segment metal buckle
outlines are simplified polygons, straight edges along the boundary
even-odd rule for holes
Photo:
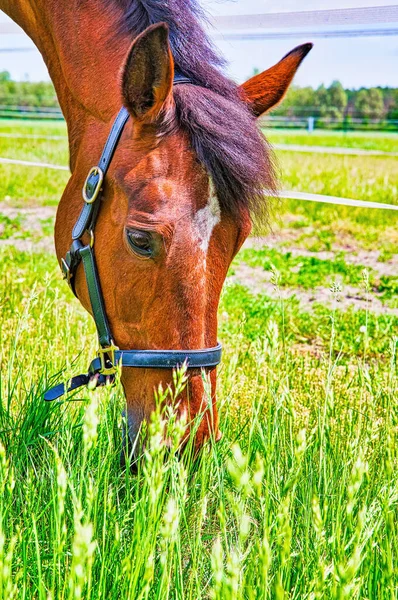
[[[73,276],[73,274],[69,266],[65,260],[66,259],[62,258],[61,261],[63,277],[67,282],[69,286],[71,284],[71,280]]]
[[[107,375],[111,375],[115,374],[117,370],[117,366],[115,363],[115,352],[119,350],[112,340],[110,347],[100,347],[98,351],[98,357],[101,363],[100,374]],[[107,367],[107,362],[112,364],[110,367]],[[109,356],[107,359],[105,355]]]
[[[92,168],[91,168],[84,184],[82,192],[84,201],[88,204],[94,203],[100,193],[104,178],[104,174],[102,170],[97,166]],[[87,192],[87,187],[89,180],[93,175],[99,177],[94,192],[91,197],[88,197]]]

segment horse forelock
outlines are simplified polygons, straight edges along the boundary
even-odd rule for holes
[[[264,199],[264,189],[271,193],[276,192],[276,180],[271,149],[259,129],[253,116],[246,105],[241,99],[237,85],[222,73],[224,61],[215,50],[203,26],[204,13],[196,0],[112,0],[123,8],[124,15],[120,24],[121,29],[137,35],[154,23],[164,22],[168,23],[170,43],[176,67],[191,80],[193,85],[181,85],[174,88],[177,121],[180,127],[188,133],[193,147],[212,180],[222,209],[230,213],[237,214],[243,209],[248,209],[253,219],[257,220],[266,214],[266,203]]]

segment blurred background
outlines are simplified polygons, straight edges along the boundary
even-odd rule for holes
[[[291,0],[287,0],[277,3],[266,0],[203,0],[202,4],[209,15],[209,30],[215,43],[226,57],[230,75],[240,82],[275,63],[294,46],[307,41],[315,42],[315,47],[301,67],[295,79],[295,85],[283,105],[273,112],[271,120],[275,127],[300,127],[377,128],[398,129],[398,102],[396,89],[398,85],[398,35],[397,8],[391,0],[335,0],[332,5],[324,0],[306,0],[299,5]],[[44,62],[32,42],[5,14],[0,12],[0,115],[21,116],[25,113],[38,113],[42,116],[61,116]]]

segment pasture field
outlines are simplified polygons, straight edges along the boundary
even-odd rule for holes
[[[394,212],[351,209],[280,200],[272,209],[271,225],[250,238],[231,268],[220,305],[220,338],[225,347],[218,392],[223,440],[209,443],[199,460],[178,456],[179,424],[170,419],[169,432],[173,445],[167,453],[160,443],[163,415],[158,412],[149,425],[149,442],[137,477],[119,469],[123,401],[120,386],[95,392],[82,391],[70,401],[44,404],[41,393],[53,382],[84,371],[95,350],[94,325],[62,281],[52,248],[52,230],[56,203],[67,180],[68,173],[0,164],[0,398],[0,599],[113,599],[199,599],[236,600],[395,599],[398,586],[398,407],[397,403],[398,285],[398,215]],[[398,204],[398,158],[308,155],[278,151],[283,188]],[[0,138],[0,156],[67,164],[66,139]],[[66,135],[61,123],[0,123],[0,134]],[[361,135],[355,143],[372,144],[375,136]],[[377,143],[386,148],[393,136],[377,136]],[[183,374],[177,375],[176,387],[183,385]]]
[[[305,130],[273,129],[265,126],[264,130],[269,140],[275,144],[298,144],[318,146],[337,147],[353,148],[364,150],[374,150],[386,152],[398,152],[397,143],[397,133],[381,132],[347,131],[349,132],[338,131],[316,130],[310,134]]]

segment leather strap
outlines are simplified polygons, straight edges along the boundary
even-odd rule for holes
[[[186,362],[188,369],[203,368],[211,368],[216,366],[221,362],[222,347],[220,343],[212,348],[196,350],[117,350],[115,353],[115,363],[123,367],[146,368],[168,369],[179,368]],[[89,372],[97,372],[101,366],[100,359],[98,357],[91,362]]]
[[[192,84],[192,81],[179,70],[175,68],[173,85],[184,84]]]
[[[55,386],[49,390],[44,394],[44,401],[52,401],[56,400],[61,397],[67,393],[74,391],[80,388],[89,384],[93,380],[93,376],[88,374],[81,374],[70,379],[66,386],[64,383],[59,384]],[[101,375],[95,375],[95,387],[101,387],[109,383],[113,383],[115,377],[108,377]]]
[[[222,347],[220,343],[216,347],[208,349],[192,350],[118,350],[115,353],[115,361],[116,365],[124,367],[168,369],[179,368],[186,362],[188,369],[211,368],[215,367],[221,362]],[[112,383],[114,379],[114,375],[107,376],[100,374],[101,364],[101,360],[97,358],[91,362],[88,374],[83,374],[72,378],[69,382],[67,386],[62,383],[48,390],[44,395],[44,400],[49,401],[53,401],[61,397],[65,394],[86,385],[96,376],[96,387],[102,386],[109,382]]]
[[[89,375],[84,374],[73,377],[69,382],[67,386],[63,383],[53,387],[44,394],[44,401],[53,401],[57,399],[65,394],[81,387],[88,384],[90,379]]]
[[[61,269],[66,280],[74,294],[76,297],[75,282],[75,275],[77,268],[81,261],[80,250],[83,246],[80,240],[73,241],[70,249],[67,253],[65,257],[61,262]]]
[[[101,347],[108,347],[112,345],[112,337],[105,309],[102,292],[100,286],[98,273],[92,248],[88,245],[83,247],[79,252],[82,260],[92,309],[94,319],[97,330],[99,343]]]
[[[72,378],[67,386],[60,384],[47,391],[43,398],[48,401],[55,400],[66,393],[87,384],[94,379],[98,386],[114,381],[117,366],[140,368],[174,369],[186,364],[189,369],[214,368],[220,363],[222,349],[220,344],[212,348],[196,350],[119,350],[114,344],[105,309],[93,248],[94,237],[93,233],[101,202],[102,185],[124,127],[129,117],[127,109],[122,107],[112,127],[97,167],[90,170],[83,191],[84,205],[72,234],[73,241],[70,250],[62,261],[62,268],[65,277],[74,292],[74,280],[77,267],[82,261],[93,315],[97,330],[100,348],[97,357],[91,363],[88,374],[83,374]],[[174,85],[192,83],[182,72],[176,71],[174,81]],[[92,238],[91,244],[84,246],[80,239],[86,231],[90,231]]]
[[[128,110],[123,106],[115,120],[107,140],[98,164],[104,179],[111,163],[115,151],[125,125],[129,117]],[[100,194],[92,204],[86,202],[73,229],[72,236],[73,240],[80,239],[86,231],[93,228],[99,210],[100,200]],[[92,197],[94,192],[98,184],[99,178],[99,174],[93,173],[85,183],[85,190],[88,197]]]
[[[101,169],[104,180],[108,170],[118,143],[126,123],[129,118],[128,110],[123,106],[115,120],[99,161],[98,166]],[[85,203],[73,230],[72,235],[73,240],[80,239],[87,230],[92,228],[98,214],[100,197],[99,197],[91,204]],[[93,174],[87,181],[85,185],[88,197],[92,196],[98,183],[99,175]],[[173,84],[175,85],[192,83],[190,79],[177,69],[175,71]]]

